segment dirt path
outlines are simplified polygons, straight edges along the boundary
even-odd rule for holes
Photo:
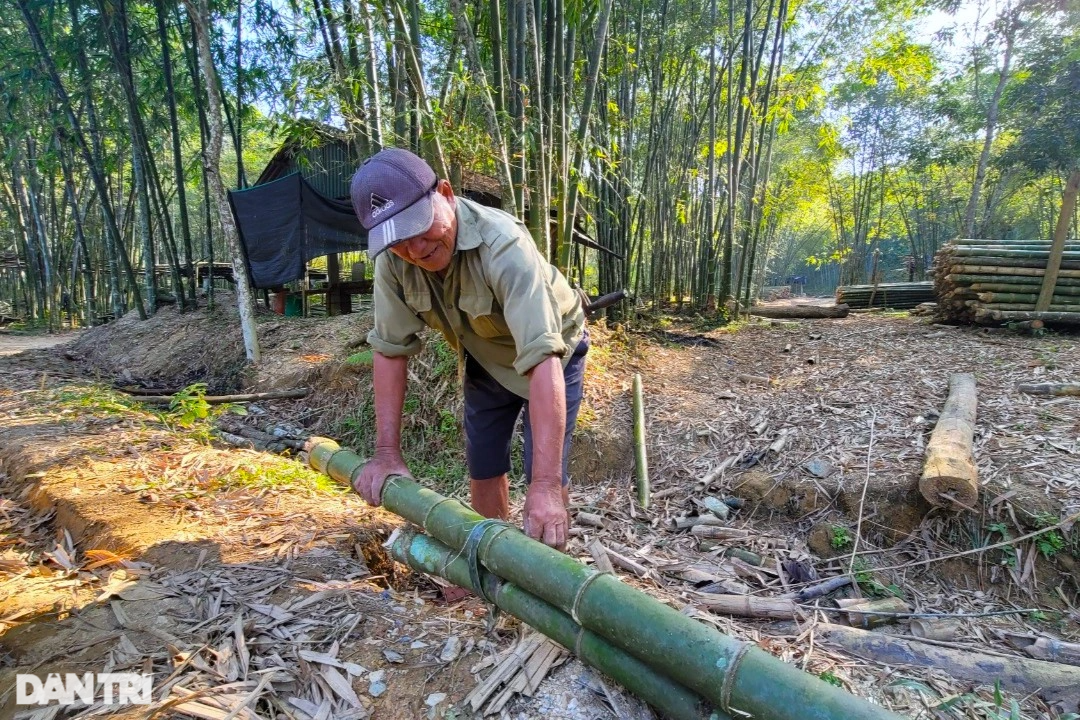
[[[0,332],[0,357],[15,355],[28,350],[48,349],[73,341],[82,336],[85,331],[69,331],[55,334],[30,334],[10,332]]]

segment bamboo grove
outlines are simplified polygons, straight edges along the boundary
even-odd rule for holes
[[[197,295],[195,263],[240,261],[224,189],[246,186],[285,139],[308,141],[320,123],[336,126],[352,139],[361,157],[390,145],[412,147],[455,185],[479,173],[498,183],[504,208],[526,220],[542,251],[590,293],[629,288],[641,305],[710,314],[747,307],[761,286],[802,274],[816,290],[830,291],[838,284],[923,278],[935,250],[957,236],[1048,240],[1063,214],[1062,191],[1080,163],[1079,94],[1071,90],[1080,74],[1077,2],[943,3],[916,0],[888,3],[787,0],[30,0],[0,4],[0,313],[51,327],[94,324],[132,311],[148,317],[164,302],[190,307]]]

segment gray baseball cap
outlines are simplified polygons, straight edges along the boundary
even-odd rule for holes
[[[437,184],[437,176],[425,161],[410,151],[398,148],[387,148],[364,161],[351,180],[350,192],[353,208],[362,225],[368,232],[368,255],[373,258],[392,245],[425,232],[432,226],[434,212],[432,201]]]

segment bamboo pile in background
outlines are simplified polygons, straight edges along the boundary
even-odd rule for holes
[[[942,248],[935,257],[933,275],[938,298],[938,313],[942,320],[965,323],[998,324],[1010,322],[1043,322],[1067,325],[1080,325],[1080,244],[1066,244],[1050,307],[1042,313],[1035,310],[1050,252],[1050,243],[1035,241],[1000,241],[959,239]]]
[[[923,282],[891,283],[882,283],[870,285],[851,285],[838,287],[836,295],[838,304],[846,304],[852,309],[875,308],[911,309],[923,303],[934,302],[936,298],[933,282],[928,281]]]

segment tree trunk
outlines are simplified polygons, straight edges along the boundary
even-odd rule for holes
[[[568,173],[568,193],[566,206],[560,214],[562,225],[562,243],[559,264],[560,269],[568,268],[580,185],[579,181],[585,154],[590,118],[600,71],[600,63],[606,43],[609,18],[613,0],[605,0],[597,23],[596,32],[587,70],[584,100],[579,113],[579,123],[575,140],[575,150],[572,163]]]
[[[481,95],[488,130],[494,145],[496,167],[504,199],[503,209],[513,215],[518,215],[514,199],[513,185],[507,153],[507,148],[496,111],[490,87],[482,65],[475,37],[462,4],[461,0],[450,0],[451,13],[454,17],[460,42],[466,51],[472,71],[476,77],[475,81]]]
[[[975,236],[975,232],[977,209],[983,183],[984,183],[995,133],[1001,97],[1008,80],[1016,32],[1020,25],[1015,17],[1009,18],[1005,36],[1006,44],[1001,72],[987,111],[986,125],[984,143],[978,162],[971,195],[965,213],[963,232],[964,237],[971,238]]]
[[[188,290],[191,302],[195,303],[196,287],[196,275],[193,264],[192,244],[181,143],[169,41],[165,20],[165,11],[163,0],[154,0],[158,34],[161,46],[162,66],[166,89],[165,101],[169,114],[174,171],[180,220],[185,272],[188,277]],[[186,306],[187,302],[180,302],[181,311]],[[182,295],[177,301],[183,301]]]
[[[147,315],[140,291],[121,239],[106,184],[100,168],[91,154],[82,131],[80,122],[74,111],[68,94],[61,81],[54,61],[43,40],[36,22],[31,14],[26,0],[16,0],[42,66],[50,78],[62,109],[66,115],[98,193],[106,220],[106,228],[123,262],[125,274],[134,296],[137,309],[141,319],[146,319]]]
[[[206,0],[184,0],[197,41],[197,52],[208,90],[208,110],[207,114],[209,141],[204,162],[207,176],[217,208],[217,222],[231,254],[239,314],[247,359],[254,364],[259,364],[261,357],[254,314],[253,297],[246,265],[227,195],[220,173],[220,159],[222,142],[221,99],[208,34],[211,19]]]

